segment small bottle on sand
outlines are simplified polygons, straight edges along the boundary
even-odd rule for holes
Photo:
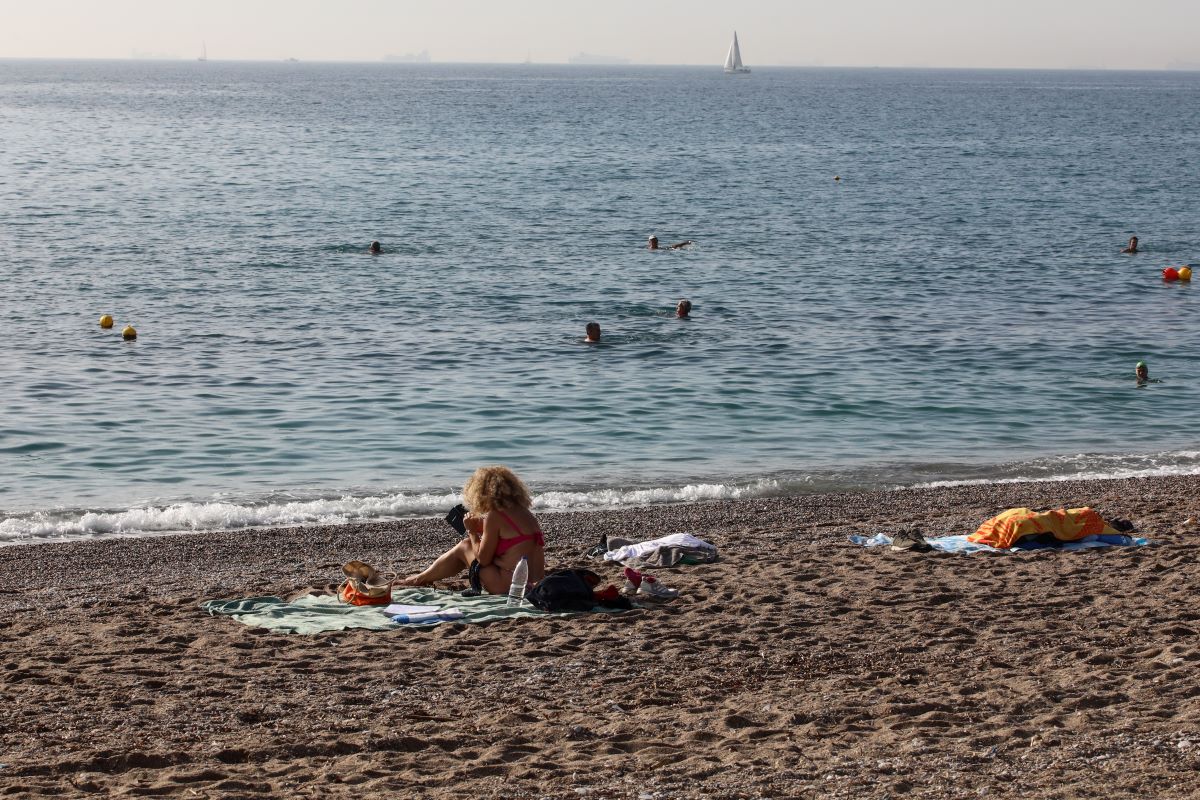
[[[506,605],[510,607],[522,606],[527,586],[529,568],[527,558],[522,557],[520,561],[514,570]]]

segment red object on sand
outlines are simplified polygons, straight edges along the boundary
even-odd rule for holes
[[[1169,282],[1177,281],[1179,278],[1179,274],[1178,270],[1172,267],[1167,267],[1162,272],[1163,280]]]
[[[642,573],[630,567],[626,567],[623,571],[624,577],[632,584],[635,589],[639,587],[643,579]]]

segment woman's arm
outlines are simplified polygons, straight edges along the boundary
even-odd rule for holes
[[[472,536],[475,546],[475,556],[481,567],[492,564],[499,541],[501,523],[498,516],[489,512],[483,519],[482,534],[478,539]]]

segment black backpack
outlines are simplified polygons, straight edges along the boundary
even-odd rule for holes
[[[597,584],[600,577],[589,570],[577,569],[565,569],[553,572],[546,576],[527,593],[526,597],[534,607],[550,612],[567,611],[590,611],[597,604],[589,577]]]

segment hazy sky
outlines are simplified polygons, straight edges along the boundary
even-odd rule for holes
[[[142,57],[196,58],[204,42],[210,59],[380,60],[387,54],[401,55],[427,50],[436,62],[562,62],[581,52],[626,58],[644,64],[719,64],[736,27],[746,65],[854,65],[959,67],[1128,68],[1200,67],[1200,0],[595,0],[0,0],[0,58],[43,57],[119,58]]]

